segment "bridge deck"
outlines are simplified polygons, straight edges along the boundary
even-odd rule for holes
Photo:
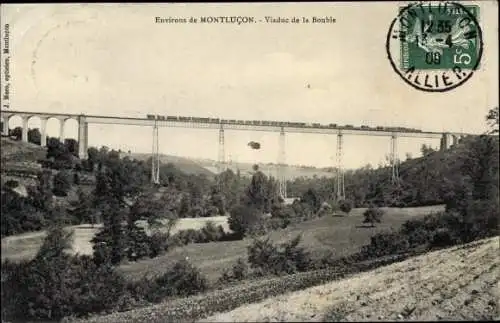
[[[191,117],[180,117],[186,119],[173,121],[171,120],[156,120],[158,127],[190,128],[201,129],[220,129],[221,125],[226,130],[242,130],[255,131],[278,132],[283,128],[285,132],[292,133],[307,133],[318,134],[380,136],[390,136],[395,135],[399,137],[436,138],[441,138],[442,132],[402,130],[375,129],[377,128],[361,129],[359,127],[345,126],[330,127],[313,123],[302,126],[298,126],[290,125],[291,122],[273,121],[273,125],[255,125],[251,120],[230,120],[220,119],[220,121],[216,121],[212,118],[200,118],[192,117],[197,121],[187,120]],[[10,117],[15,115],[33,117],[52,117],[64,119],[70,118],[77,119],[84,116],[86,122],[90,124],[114,124],[144,126],[154,126],[155,120],[146,118],[88,115],[69,114],[37,112],[5,110],[0,110],[2,117]],[[466,134],[452,132],[456,135],[468,135]]]

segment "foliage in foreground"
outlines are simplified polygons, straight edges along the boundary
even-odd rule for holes
[[[145,308],[139,308],[132,311],[112,314],[108,316],[91,318],[85,322],[102,322],[106,321],[121,322],[149,322],[153,318],[159,322],[174,322],[194,320],[219,312],[229,311],[245,304],[258,302],[267,298],[327,283],[334,280],[343,278],[349,275],[406,259],[408,255],[392,257],[379,261],[351,267],[343,266],[305,272],[279,277],[261,279],[218,290],[214,290],[202,295],[196,295],[188,298],[178,299]]]

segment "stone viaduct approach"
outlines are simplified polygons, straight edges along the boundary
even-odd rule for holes
[[[214,129],[219,131],[219,146],[218,161],[219,171],[223,171],[225,166],[224,137],[224,130],[241,130],[275,132],[279,133],[279,145],[277,177],[281,196],[286,197],[286,177],[284,173],[285,155],[285,133],[307,133],[336,135],[337,139],[336,154],[336,198],[341,199],[345,197],[344,180],[342,161],[343,136],[348,135],[379,136],[389,137],[391,142],[390,159],[393,181],[397,182],[399,177],[398,166],[397,138],[402,137],[432,138],[441,140],[440,149],[444,150],[457,143],[459,139],[469,134],[459,133],[424,131],[399,127],[373,127],[329,124],[288,122],[279,121],[245,120],[170,116],[148,115],[144,118],[133,118],[129,117],[59,113],[1,110],[0,115],[2,123],[2,135],[8,135],[10,117],[19,116],[22,120],[22,140],[28,142],[28,121],[33,117],[38,117],[41,121],[41,145],[46,147],[46,127],[48,119],[53,118],[58,119],[60,123],[60,129],[59,140],[64,141],[64,125],[67,119],[75,119],[78,123],[78,154],[81,159],[87,159],[88,139],[88,124],[114,124],[144,126],[153,128],[153,136],[152,181],[159,183],[159,144],[158,127],[165,127]]]

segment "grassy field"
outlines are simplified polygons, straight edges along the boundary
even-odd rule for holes
[[[443,210],[444,206],[434,206],[432,207],[408,208],[403,209],[393,208],[387,208],[381,224],[373,228],[362,227],[362,223],[364,209],[354,209],[347,217],[328,216],[293,225],[284,230],[275,231],[270,235],[273,242],[283,242],[292,238],[301,233],[303,238],[301,243],[310,251],[317,255],[326,252],[332,252],[336,255],[343,255],[358,251],[360,247],[370,242],[371,236],[378,232],[398,228],[408,219]],[[199,268],[212,281],[216,280],[222,273],[225,268],[230,268],[239,257],[247,257],[247,247],[251,242],[250,238],[238,241],[217,242],[202,244],[192,244],[174,249],[164,256],[121,265],[121,270],[131,278],[139,278],[146,274],[162,273],[170,266],[177,261],[189,257],[189,261]]]
[[[342,255],[356,251],[363,245],[369,242],[372,235],[378,232],[398,227],[408,219],[416,216],[420,216],[433,212],[443,210],[443,206],[434,206],[432,207],[408,208],[403,209],[393,208],[387,208],[382,223],[373,228],[361,227],[363,209],[355,209],[351,211],[350,215],[345,217],[329,216],[293,225],[284,230],[275,231],[271,235],[271,239],[276,242],[285,241],[300,233],[304,236],[301,243],[314,253],[333,252],[338,255]],[[166,255],[157,258],[122,264],[121,269],[130,278],[139,278],[146,274],[162,273],[175,262],[186,257],[204,273],[212,281],[217,279],[225,268],[229,268],[240,257],[246,257],[246,248],[252,240],[247,239],[239,241],[217,242],[202,244],[192,244],[174,249]],[[45,231],[41,231],[2,238],[1,244],[1,259],[19,260],[34,257],[45,235]],[[92,228],[89,224],[69,227],[74,230],[73,253],[86,254],[92,254],[92,246],[90,241],[100,226]],[[211,221],[218,225],[223,225],[225,230],[229,230],[226,217],[220,216],[219,217],[188,219],[180,219],[172,231],[174,233],[179,230],[191,228],[198,229],[204,226],[207,221]]]

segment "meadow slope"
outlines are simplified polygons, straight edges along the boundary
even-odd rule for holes
[[[229,312],[216,314],[199,322],[239,322],[320,321],[361,321],[384,320],[487,320],[500,319],[500,291],[498,259],[499,236],[464,245],[425,254],[402,262],[379,268],[370,272],[358,274],[346,279],[271,298],[258,303],[242,306]]]
[[[372,236],[379,232],[397,229],[406,221],[415,217],[421,217],[432,212],[438,212],[444,210],[444,206],[432,206],[430,207],[406,208],[384,208],[385,212],[382,222],[373,228],[362,227],[363,213],[365,209],[361,208],[352,210],[349,216],[336,216],[330,215],[291,225],[285,229],[271,232],[269,236],[274,243],[286,242],[300,233],[302,236],[301,245],[315,256],[319,256],[332,252],[334,256],[342,256],[359,251],[360,247],[369,243]],[[148,259],[121,265],[120,269],[130,278],[135,279],[140,278],[145,274],[161,274],[180,260],[189,257],[189,261],[197,267],[212,281],[217,280],[225,269],[230,269],[239,258],[247,258],[247,247],[252,243],[252,239],[247,238],[243,240],[197,244],[191,244],[176,248],[164,255],[152,259]]]

